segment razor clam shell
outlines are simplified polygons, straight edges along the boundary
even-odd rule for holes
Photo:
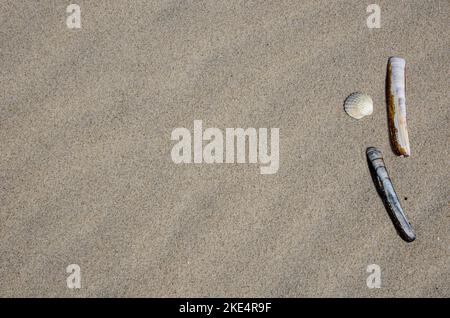
[[[382,198],[385,206],[391,218],[398,233],[405,241],[410,242],[414,241],[416,237],[414,232],[401,206],[391,181],[384,162],[381,151],[374,147],[368,147],[366,152],[370,170],[378,192]]]
[[[406,63],[404,59],[397,57],[391,57],[388,62],[387,77],[387,83],[386,96],[388,108],[388,118],[391,142],[393,150],[397,155],[406,157],[410,156],[410,147],[407,128],[406,115],[405,77],[405,67]]]

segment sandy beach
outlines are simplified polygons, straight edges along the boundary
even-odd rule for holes
[[[47,1],[34,2],[0,0],[0,297],[450,297],[450,101],[449,94],[450,2],[443,0],[376,1],[381,9],[381,28],[371,29],[366,25],[368,3],[357,1]],[[279,170],[273,174],[261,174],[259,165],[250,163],[196,164],[176,164],[171,160],[172,130],[182,126],[193,132],[194,120],[201,120],[204,127],[279,128]],[[390,148],[385,96],[386,67],[389,56],[402,56],[406,61],[406,98],[411,158],[397,157]],[[401,203],[418,237],[413,243],[405,243],[396,232],[370,177],[365,151],[370,145],[380,148]],[[357,121],[342,111],[345,98],[355,90],[370,94],[374,103],[373,114]],[[66,24],[66,6],[75,2],[81,7],[81,29],[69,29]],[[67,265],[78,264],[81,270],[81,289],[67,288]],[[368,288],[366,281],[370,263],[381,267],[381,288]]]

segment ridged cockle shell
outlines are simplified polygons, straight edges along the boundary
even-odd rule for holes
[[[350,116],[354,118],[359,119],[363,118],[364,116],[371,115],[373,111],[373,103],[372,99],[369,95],[359,92],[355,92],[348,96],[344,103],[344,109],[346,113]]]

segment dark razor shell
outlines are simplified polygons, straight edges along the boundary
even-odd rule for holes
[[[381,151],[374,147],[369,147],[366,151],[368,161],[371,174],[378,192],[382,199],[388,213],[397,231],[401,238],[408,242],[414,241],[416,237],[412,228],[401,206],[391,181],[384,162]]]

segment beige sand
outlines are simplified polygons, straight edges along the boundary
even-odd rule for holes
[[[38,6],[25,1],[0,1],[0,74],[1,96],[0,121],[0,296],[260,296],[268,297],[333,296],[377,297],[382,296],[450,296],[449,79],[449,1],[377,1],[382,10],[382,29],[371,30],[366,27],[366,3],[359,1],[97,1],[76,1],[82,8],[82,30],[68,30],[65,24],[65,8],[69,1],[46,1]],[[206,127],[280,127],[280,169],[276,175],[260,175],[258,165],[240,164],[216,165],[175,165],[170,158],[170,132],[177,127],[192,127],[194,119],[201,119]],[[389,145],[384,94],[386,63],[391,54],[407,59],[407,99],[412,158],[396,158]],[[417,241],[408,245],[396,233],[371,180],[365,157],[365,148],[375,145],[384,151],[385,160],[406,213],[417,232]],[[373,115],[356,122],[342,111],[344,97],[359,89],[373,96],[375,107]],[[66,265],[79,263],[82,273],[82,289],[70,291],[66,286]],[[368,289],[366,267],[373,263],[382,266],[382,289]]]

